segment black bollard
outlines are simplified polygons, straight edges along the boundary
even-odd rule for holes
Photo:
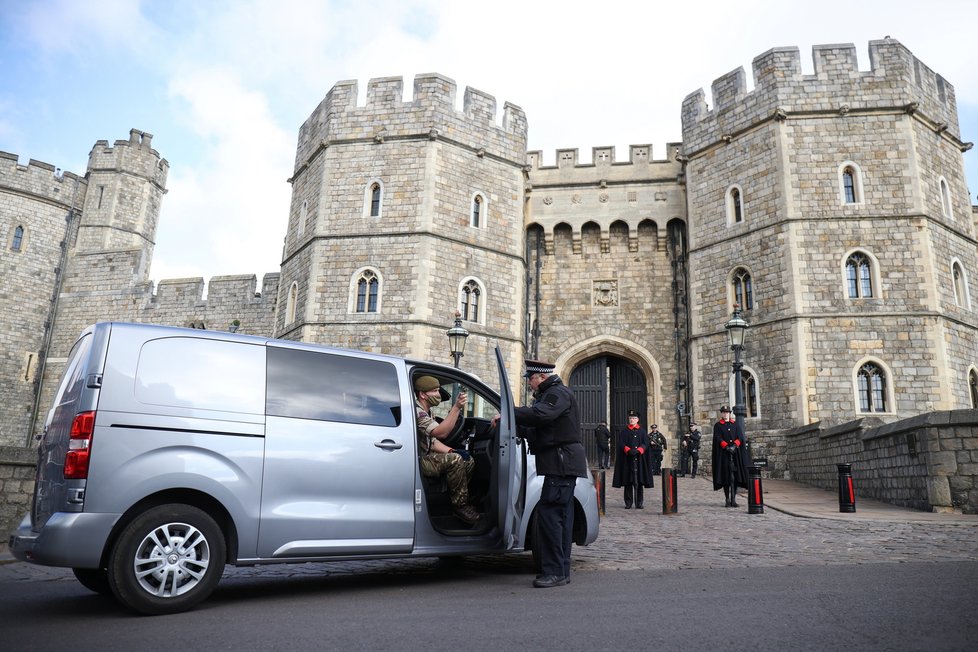
[[[853,513],[856,511],[855,502],[855,498],[851,468],[851,464],[837,464],[838,469],[839,487],[839,511],[843,513]]]
[[[761,475],[761,469],[755,465],[748,468],[748,514],[764,514],[763,493]]]
[[[678,511],[678,480],[676,475],[672,469],[663,468],[661,471],[662,477],[662,504],[663,514],[676,514]]]

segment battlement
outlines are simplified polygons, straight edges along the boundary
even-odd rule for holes
[[[414,79],[413,98],[409,103],[403,100],[403,77],[374,78],[368,81],[365,106],[357,106],[359,92],[357,80],[349,80],[336,83],[300,128],[296,162],[296,170],[300,168],[319,147],[345,141],[364,141],[382,145],[383,141],[422,135],[432,139],[444,138],[511,161],[522,161],[525,153],[527,123],[524,111],[515,104],[504,102],[501,126],[496,123],[497,107],[495,97],[468,86],[464,91],[462,111],[455,110],[456,82],[437,73],[419,74]]]
[[[684,98],[682,108],[683,134],[687,152],[692,152],[726,134],[731,134],[779,111],[785,113],[834,111],[846,113],[867,109],[914,107],[936,124],[945,124],[950,133],[957,136],[959,132],[954,89],[939,75],[926,66],[898,41],[889,38],[869,42],[870,71],[858,70],[855,46],[849,43],[813,46],[814,75],[802,75],[799,48],[774,48],[756,57],[752,66],[754,89],[748,93],[745,73],[742,67],[721,76],[712,83],[713,109],[707,106],[702,88]]]
[[[64,171],[50,164],[30,159],[27,165],[20,165],[18,155],[0,151],[0,190],[9,190],[28,194],[44,198],[69,207],[74,197],[80,204],[87,182],[83,177],[71,172]],[[79,189],[76,195],[76,185]]]
[[[169,165],[166,159],[161,158],[158,152],[151,147],[153,135],[131,128],[129,140],[116,140],[111,148],[106,140],[98,140],[90,151],[88,167],[88,172],[113,172],[124,171],[150,179],[161,188],[165,188]]]
[[[531,151],[526,154],[530,182],[533,187],[570,184],[631,183],[653,180],[674,180],[681,171],[681,164],[678,159],[683,147],[683,143],[666,143],[666,157],[658,160],[653,158],[653,146],[646,144],[628,146],[628,161],[617,161],[615,146],[592,147],[592,163],[580,163],[578,149],[556,149],[556,165],[542,165],[542,151]]]
[[[257,279],[255,275],[229,275],[213,277],[207,285],[207,298],[203,296],[205,282],[203,277],[195,277],[159,280],[156,285],[156,290],[149,302],[158,306],[170,308],[206,308],[209,304],[222,306],[236,304],[274,303],[276,299],[280,274],[276,272],[264,274],[261,292],[256,291]]]

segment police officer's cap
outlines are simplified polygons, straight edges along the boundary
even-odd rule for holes
[[[526,369],[524,377],[528,378],[533,375],[539,373],[550,374],[554,373],[555,365],[551,363],[540,361],[527,359],[525,362]]]

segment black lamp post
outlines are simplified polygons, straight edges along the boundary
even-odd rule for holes
[[[470,333],[462,327],[461,320],[461,313],[456,310],[454,326],[446,332],[449,341],[451,354],[454,360],[454,364],[455,368],[459,368],[460,357],[463,357],[466,340]]]
[[[730,347],[735,355],[733,366],[735,389],[735,404],[733,411],[742,428],[745,424],[746,408],[742,382],[742,367],[741,354],[743,350],[746,332],[749,327],[749,323],[743,319],[739,304],[735,304],[732,318],[725,324],[730,340]]]

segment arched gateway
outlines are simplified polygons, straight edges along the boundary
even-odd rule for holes
[[[646,376],[638,365],[618,356],[602,355],[588,360],[575,367],[570,376],[569,385],[577,398],[581,415],[582,440],[586,448],[589,462],[597,459],[596,443],[592,434],[599,421],[606,420],[613,434],[627,425],[627,412],[633,409],[639,412],[643,427],[648,428],[647,415],[651,412],[648,397]]]

